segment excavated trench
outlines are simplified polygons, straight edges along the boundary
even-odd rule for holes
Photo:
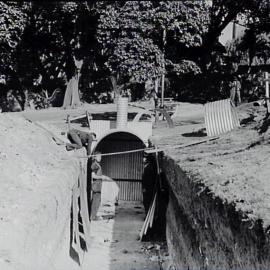
[[[250,269],[270,269],[270,238],[263,228],[261,219],[253,222],[247,219],[244,213],[237,212],[233,204],[226,204],[219,198],[214,196],[206,186],[189,176],[187,176],[177,163],[172,159],[166,156],[161,159],[162,169],[167,179],[169,194],[169,201],[166,216],[166,236],[170,255],[175,269],[209,269],[213,270],[226,269],[241,269],[245,270]]]

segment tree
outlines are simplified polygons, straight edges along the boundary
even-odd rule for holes
[[[209,22],[207,12],[209,8],[203,1],[161,1],[157,2],[151,1],[104,1],[99,3],[98,8],[100,16],[97,33],[99,41],[103,48],[102,53],[107,56],[105,65],[113,76],[119,79],[120,84],[127,82],[133,82],[142,83],[149,79],[157,78],[169,70],[181,74],[191,70],[198,73],[200,69],[192,59],[192,52],[188,56],[186,51],[190,51],[194,48],[202,45],[202,36],[206,31]],[[183,72],[179,72],[183,66]]]
[[[23,4],[19,2],[12,2],[11,7],[24,13],[25,23],[20,35],[21,39],[13,51],[12,58],[13,71],[11,75],[13,81],[17,81],[18,88],[38,92],[42,89],[48,90],[49,94],[55,89],[59,87],[63,89],[68,81],[78,73],[78,68],[75,64],[90,58],[94,54],[95,48],[94,36],[95,32],[95,23],[94,2],[34,2]],[[35,82],[39,82],[35,87]]]
[[[12,57],[14,52],[19,43],[26,24],[26,17],[21,9],[12,5],[8,5],[1,1],[0,4],[0,68],[0,72],[4,73],[6,69],[13,69],[12,62],[13,64]]]

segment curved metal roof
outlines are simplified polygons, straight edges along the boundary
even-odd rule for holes
[[[119,133],[126,133],[132,135],[136,137],[147,147],[146,143],[141,136],[137,133],[130,129],[112,129],[108,131],[103,134],[93,145],[92,153],[93,152],[94,152],[96,148],[102,140],[112,134]]]

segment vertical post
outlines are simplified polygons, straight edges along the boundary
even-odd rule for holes
[[[267,114],[269,114],[270,112],[270,108],[269,93],[269,76],[268,72],[265,72],[265,92],[266,90],[265,94],[267,109]]]
[[[164,90],[165,86],[165,76],[166,75],[162,74],[161,83],[161,106],[163,109],[164,105],[164,92],[165,88]]]
[[[127,127],[128,111],[128,98],[124,97],[119,97],[117,103],[117,115],[116,124],[116,128],[121,129],[121,128],[125,128]]]
[[[157,77],[155,80],[155,89],[156,95],[158,92],[158,84],[159,82]]]
[[[163,29],[163,64],[162,62],[163,68],[162,66],[163,70],[161,80],[161,108],[165,107],[164,106],[164,99],[165,83],[165,53],[166,37],[166,29]]]
[[[233,23],[232,36],[233,41],[235,38],[236,40],[236,26],[237,28],[236,24],[236,20],[234,20]]]
[[[159,79],[158,76],[155,80],[155,90],[156,100],[154,100],[155,104],[155,123],[157,123],[159,115],[157,110],[156,110],[158,107],[159,101],[158,103],[158,98],[157,94],[158,96],[159,84]]]

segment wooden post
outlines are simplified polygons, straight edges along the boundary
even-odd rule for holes
[[[166,37],[166,29],[163,29],[163,61],[162,66],[163,64],[163,70],[161,80],[161,108],[164,108],[164,99],[165,83],[165,53]]]
[[[76,72],[72,78],[68,81],[64,98],[63,105],[62,107],[65,109],[72,108],[76,108],[80,105],[81,105],[80,101],[79,92],[79,88],[78,90],[79,85],[80,71],[83,63],[83,59],[79,61],[74,58],[74,62],[76,67]]]
[[[156,95],[158,92],[158,85],[159,81],[157,77],[155,80],[155,89]]]
[[[165,107],[164,106],[164,92],[165,88],[164,90],[165,86],[165,76],[166,75],[162,74],[161,81],[161,108]]]
[[[236,18],[233,22],[232,31],[232,38],[233,40],[236,39],[236,27],[237,29],[236,22]]]
[[[267,109],[267,114],[269,114],[270,113],[270,109],[269,94],[269,76],[268,72],[265,72],[265,90],[266,90],[265,94]]]

